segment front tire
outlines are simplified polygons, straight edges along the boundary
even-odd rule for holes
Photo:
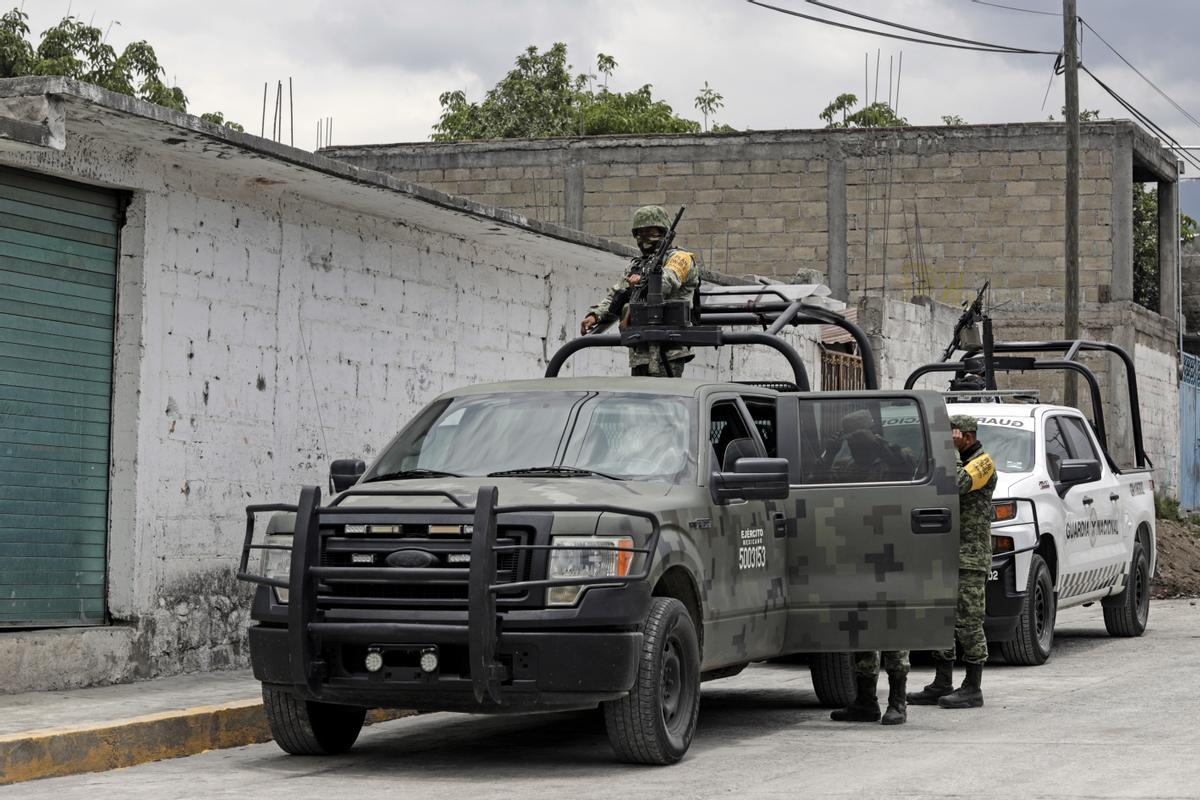
[[[812,684],[820,705],[825,708],[841,708],[849,706],[856,696],[854,657],[852,653],[818,653],[813,655],[809,665]]]
[[[654,599],[643,629],[643,644],[635,683],[627,697],[603,704],[609,742],[618,757],[625,762],[662,765],[678,762],[688,750],[695,732],[698,715],[700,691],[700,661],[698,639],[694,624],[684,605],[676,599],[659,597]]]
[[[1110,635],[1120,637],[1134,637],[1141,636],[1147,626],[1149,606],[1149,586],[1150,582],[1148,558],[1140,541],[1136,541],[1134,547],[1129,578],[1124,590],[1121,594],[1102,600],[1105,627]]]
[[[280,748],[291,755],[333,755],[348,751],[357,739],[364,722],[366,709],[304,700],[295,696],[288,688],[264,685],[262,689],[264,709],[273,738]]]
[[[1001,643],[1001,652],[1008,664],[1024,666],[1037,666],[1047,662],[1052,650],[1056,615],[1056,603],[1050,571],[1042,556],[1035,553],[1031,561],[1029,589],[1024,607],[1020,616],[1015,637],[1011,640]]]

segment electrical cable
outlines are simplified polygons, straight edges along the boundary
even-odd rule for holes
[[[986,0],[972,0],[973,3],[1014,11],[1032,14],[1061,17],[1061,13],[1057,12],[1052,12],[1030,9],[1007,5]]]
[[[1182,144],[1100,79],[1085,66],[1081,63],[1078,68],[1088,75],[1108,94],[1140,122],[1161,138],[1172,145],[1169,149],[1173,150],[1180,158],[1200,170],[1200,161],[1188,151]]]
[[[948,42],[904,36],[900,35],[847,24],[806,14],[772,5],[758,0],[746,0],[751,4],[789,15],[839,28],[876,35],[888,38],[955,49],[1008,54],[1058,55],[1056,52],[1019,49],[1002,46],[992,46],[984,47],[952,43]]]
[[[879,24],[950,41],[982,46],[987,48],[1020,54],[1055,54],[1045,52],[994,44],[942,34],[928,30],[909,26],[845,9],[817,0],[805,0],[810,4],[850,16],[870,21]]]
[[[1080,16],[1081,23],[1090,30],[1111,51],[1132,70],[1147,83],[1161,96],[1190,121],[1200,128],[1200,119],[1194,116],[1168,95],[1121,54],[1092,26]]]

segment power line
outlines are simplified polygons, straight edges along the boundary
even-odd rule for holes
[[[1081,63],[1078,68],[1087,74],[1108,94],[1140,122],[1161,138],[1171,145],[1169,149],[1173,150],[1178,156],[1200,171],[1200,160],[1190,154],[1182,144],[1100,79],[1085,66]]]
[[[842,8],[817,0],[805,0],[810,4],[854,17],[895,28],[951,41],[1022,54],[1054,54],[1020,48],[992,44],[985,42],[957,37],[905,25]]]
[[[861,27],[809,15],[765,3],[760,0],[747,0],[749,3],[785,14],[835,27],[906,41],[955,49],[1000,53],[1005,53],[1049,55],[1057,55],[1057,52],[1028,50],[997,45],[983,47],[926,39],[915,38]]]
[[[1159,94],[1196,126],[1200,128],[1200,121],[1168,95],[1121,54],[1092,26],[1080,17],[1081,22],[1124,63],[1155,90]]]
[[[1007,5],[986,0],[971,0],[974,3],[1014,11],[1032,14],[1050,16],[1061,17],[1061,12],[1051,12],[1031,9]]]

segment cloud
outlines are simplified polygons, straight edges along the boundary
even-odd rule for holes
[[[313,146],[317,119],[333,115],[336,143],[425,141],[439,115],[438,94],[459,87],[475,101],[507,71],[524,47],[564,41],[576,69],[593,71],[596,52],[612,54],[618,62],[613,88],[627,90],[648,83],[681,114],[698,120],[693,100],[706,79],[725,99],[715,118],[739,128],[820,127],[819,111],[840,92],[863,93],[863,60],[869,55],[872,97],[876,53],[881,54],[880,99],[886,96],[889,56],[897,66],[903,51],[899,111],[914,124],[938,124],[942,114],[960,114],[971,122],[1021,122],[1060,114],[1063,80],[1055,78],[1045,110],[1041,109],[1054,57],[998,55],[936,48],[842,30],[786,16],[736,0],[541,0],[402,2],[383,0],[293,0],[287,4],[221,0],[185,4],[146,0],[43,0],[27,4],[35,34],[55,23],[70,3],[74,14],[101,27],[117,19],[109,38],[119,46],[136,39],[150,40],[169,73],[187,92],[194,112],[219,109],[257,133],[261,123],[263,82],[270,82],[270,107],[276,79],[295,79],[297,145]],[[1200,118],[1200,84],[1189,74],[1200,5],[1191,0],[1159,0],[1134,7],[1125,0],[1088,0],[1080,11],[1099,33],[1179,102]],[[863,0],[829,0],[852,9],[962,37],[1055,50],[1061,42],[1061,18],[1008,11],[965,0],[899,0],[885,4]],[[1200,142],[1200,132],[1119,61],[1090,30],[1084,30],[1083,58],[1099,75],[1181,139]],[[1085,77],[1081,77],[1082,104],[1111,116],[1129,116]],[[813,15],[862,23],[798,0],[774,0]],[[1060,0],[996,0],[1005,4],[1060,11]]]

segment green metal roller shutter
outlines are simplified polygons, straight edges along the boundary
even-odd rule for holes
[[[0,627],[97,624],[105,622],[105,592],[110,410],[118,229],[121,215],[119,194],[0,167]]]

